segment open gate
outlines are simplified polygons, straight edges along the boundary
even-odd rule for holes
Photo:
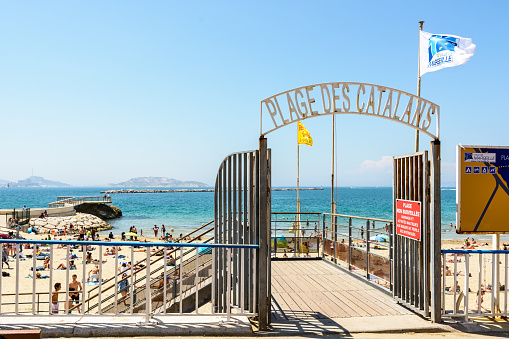
[[[439,141],[433,141],[431,150],[432,160],[428,161],[428,152],[426,151],[403,156],[394,157],[394,185],[393,189],[394,225],[392,232],[393,240],[392,256],[393,260],[391,280],[393,296],[400,302],[427,317],[431,315],[432,321],[440,322],[440,277],[441,271],[440,252],[441,240],[440,217],[440,145]],[[418,240],[409,233],[405,233],[404,222],[401,211],[398,207],[397,200],[409,203],[420,203],[420,235]]]
[[[267,148],[267,139],[260,137],[260,149],[251,151],[229,154],[221,164],[216,179],[214,196],[215,224],[214,243],[219,244],[235,244],[239,245],[258,244],[259,248],[255,251],[245,252],[235,249],[229,252],[225,249],[213,249],[213,292],[212,301],[217,313],[225,313],[228,308],[234,307],[241,313],[258,313],[259,329],[265,330],[270,321],[270,255],[269,248],[270,224],[269,220],[271,203],[270,190],[271,183],[270,176],[270,152]]]

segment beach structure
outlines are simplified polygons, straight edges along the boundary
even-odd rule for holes
[[[15,251],[12,277],[0,277],[0,315],[6,316],[62,314],[66,316],[121,315],[144,315],[140,325],[153,323],[153,317],[195,315],[224,318],[226,324],[251,316],[260,330],[304,320],[367,316],[407,316],[409,309],[439,323],[443,316],[469,316],[470,282],[469,254],[473,253],[441,251],[440,216],[440,173],[439,106],[418,96],[385,86],[361,83],[334,82],[296,88],[262,100],[259,149],[229,154],[219,165],[214,191],[214,219],[175,243],[153,242],[13,240],[0,240]],[[267,146],[268,134],[295,122],[324,115],[356,114],[387,119],[411,127],[432,138],[429,149],[394,158],[394,213],[393,220],[337,214],[331,201],[331,212],[281,212],[271,210],[271,151]],[[452,304],[446,300],[448,280],[441,261],[451,260],[449,255],[453,255],[454,287]],[[37,278],[37,259],[49,257],[47,278]],[[464,288],[456,289],[459,258],[463,253],[465,257],[463,269]],[[479,293],[477,314],[483,314],[482,305],[487,297]],[[67,197],[58,204],[88,203],[86,199],[70,201]],[[63,255],[62,270],[55,272],[57,256]],[[490,315],[508,314],[506,304],[503,313],[492,307]],[[55,292],[54,283],[58,281],[65,287]],[[479,253],[480,273],[485,253]],[[479,273],[479,292],[482,278],[488,275]],[[31,268],[30,277],[24,277],[27,268]],[[263,129],[264,116],[270,127]],[[500,297],[493,292],[492,303]],[[98,253],[92,260],[87,253]],[[3,284],[11,278],[15,284]],[[98,267],[87,272],[91,264]],[[29,285],[29,292],[20,291]],[[507,266],[507,252],[503,252]],[[454,308],[448,313],[449,303]],[[77,281],[74,272],[80,275]]]

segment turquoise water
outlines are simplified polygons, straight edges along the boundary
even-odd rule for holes
[[[123,218],[108,221],[113,227],[113,234],[119,234],[134,225],[146,234],[150,234],[152,228],[156,223],[160,227],[162,223],[168,228],[174,228],[175,233],[184,233],[212,220],[214,215],[213,192],[202,193],[158,193],[116,194],[112,195],[113,204],[121,209],[123,213]],[[338,213],[358,216],[387,219],[392,219],[392,188],[383,187],[379,188],[352,188],[340,187],[338,191]],[[25,205],[32,208],[46,208],[50,202],[56,201],[57,196],[99,196],[101,191],[109,188],[95,187],[91,188],[81,187],[69,188],[22,188],[0,189],[0,209],[21,208]],[[330,212],[330,187],[322,190],[306,191],[300,191],[301,212]],[[444,239],[464,238],[467,236],[457,234],[449,228],[450,223],[455,223],[455,189],[442,189],[442,230]],[[272,212],[296,212],[296,191],[273,191],[272,196]],[[478,236],[477,238],[491,239],[490,236]]]

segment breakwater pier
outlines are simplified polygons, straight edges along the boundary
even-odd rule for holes
[[[137,193],[177,193],[200,192],[214,192],[213,188],[208,189],[127,189],[111,190],[101,191],[101,194],[116,194]],[[296,191],[296,188],[272,188],[271,191]],[[323,188],[311,187],[313,188],[299,188],[300,191],[323,190]]]

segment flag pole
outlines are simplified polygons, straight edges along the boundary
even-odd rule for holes
[[[295,229],[296,237],[297,241],[295,245],[296,245],[295,256],[299,256],[300,246],[300,237],[299,239],[300,233],[300,209],[299,188],[299,173],[300,161],[299,154],[300,146],[298,142],[297,145],[297,220],[296,231]]]
[[[419,45],[418,64],[418,73],[417,92],[417,96],[420,97],[421,87],[420,65],[420,52],[421,54],[420,47],[420,32],[419,33]],[[420,130],[416,129],[415,140],[415,152],[419,152],[419,131]],[[424,21],[419,21],[419,27],[421,32],[423,29],[423,25]],[[419,119],[420,121],[420,116]]]
[[[335,115],[332,115],[332,157],[331,184],[331,213],[335,213],[334,194],[334,170],[335,150],[335,144],[334,139],[335,135],[334,130],[335,132]]]

